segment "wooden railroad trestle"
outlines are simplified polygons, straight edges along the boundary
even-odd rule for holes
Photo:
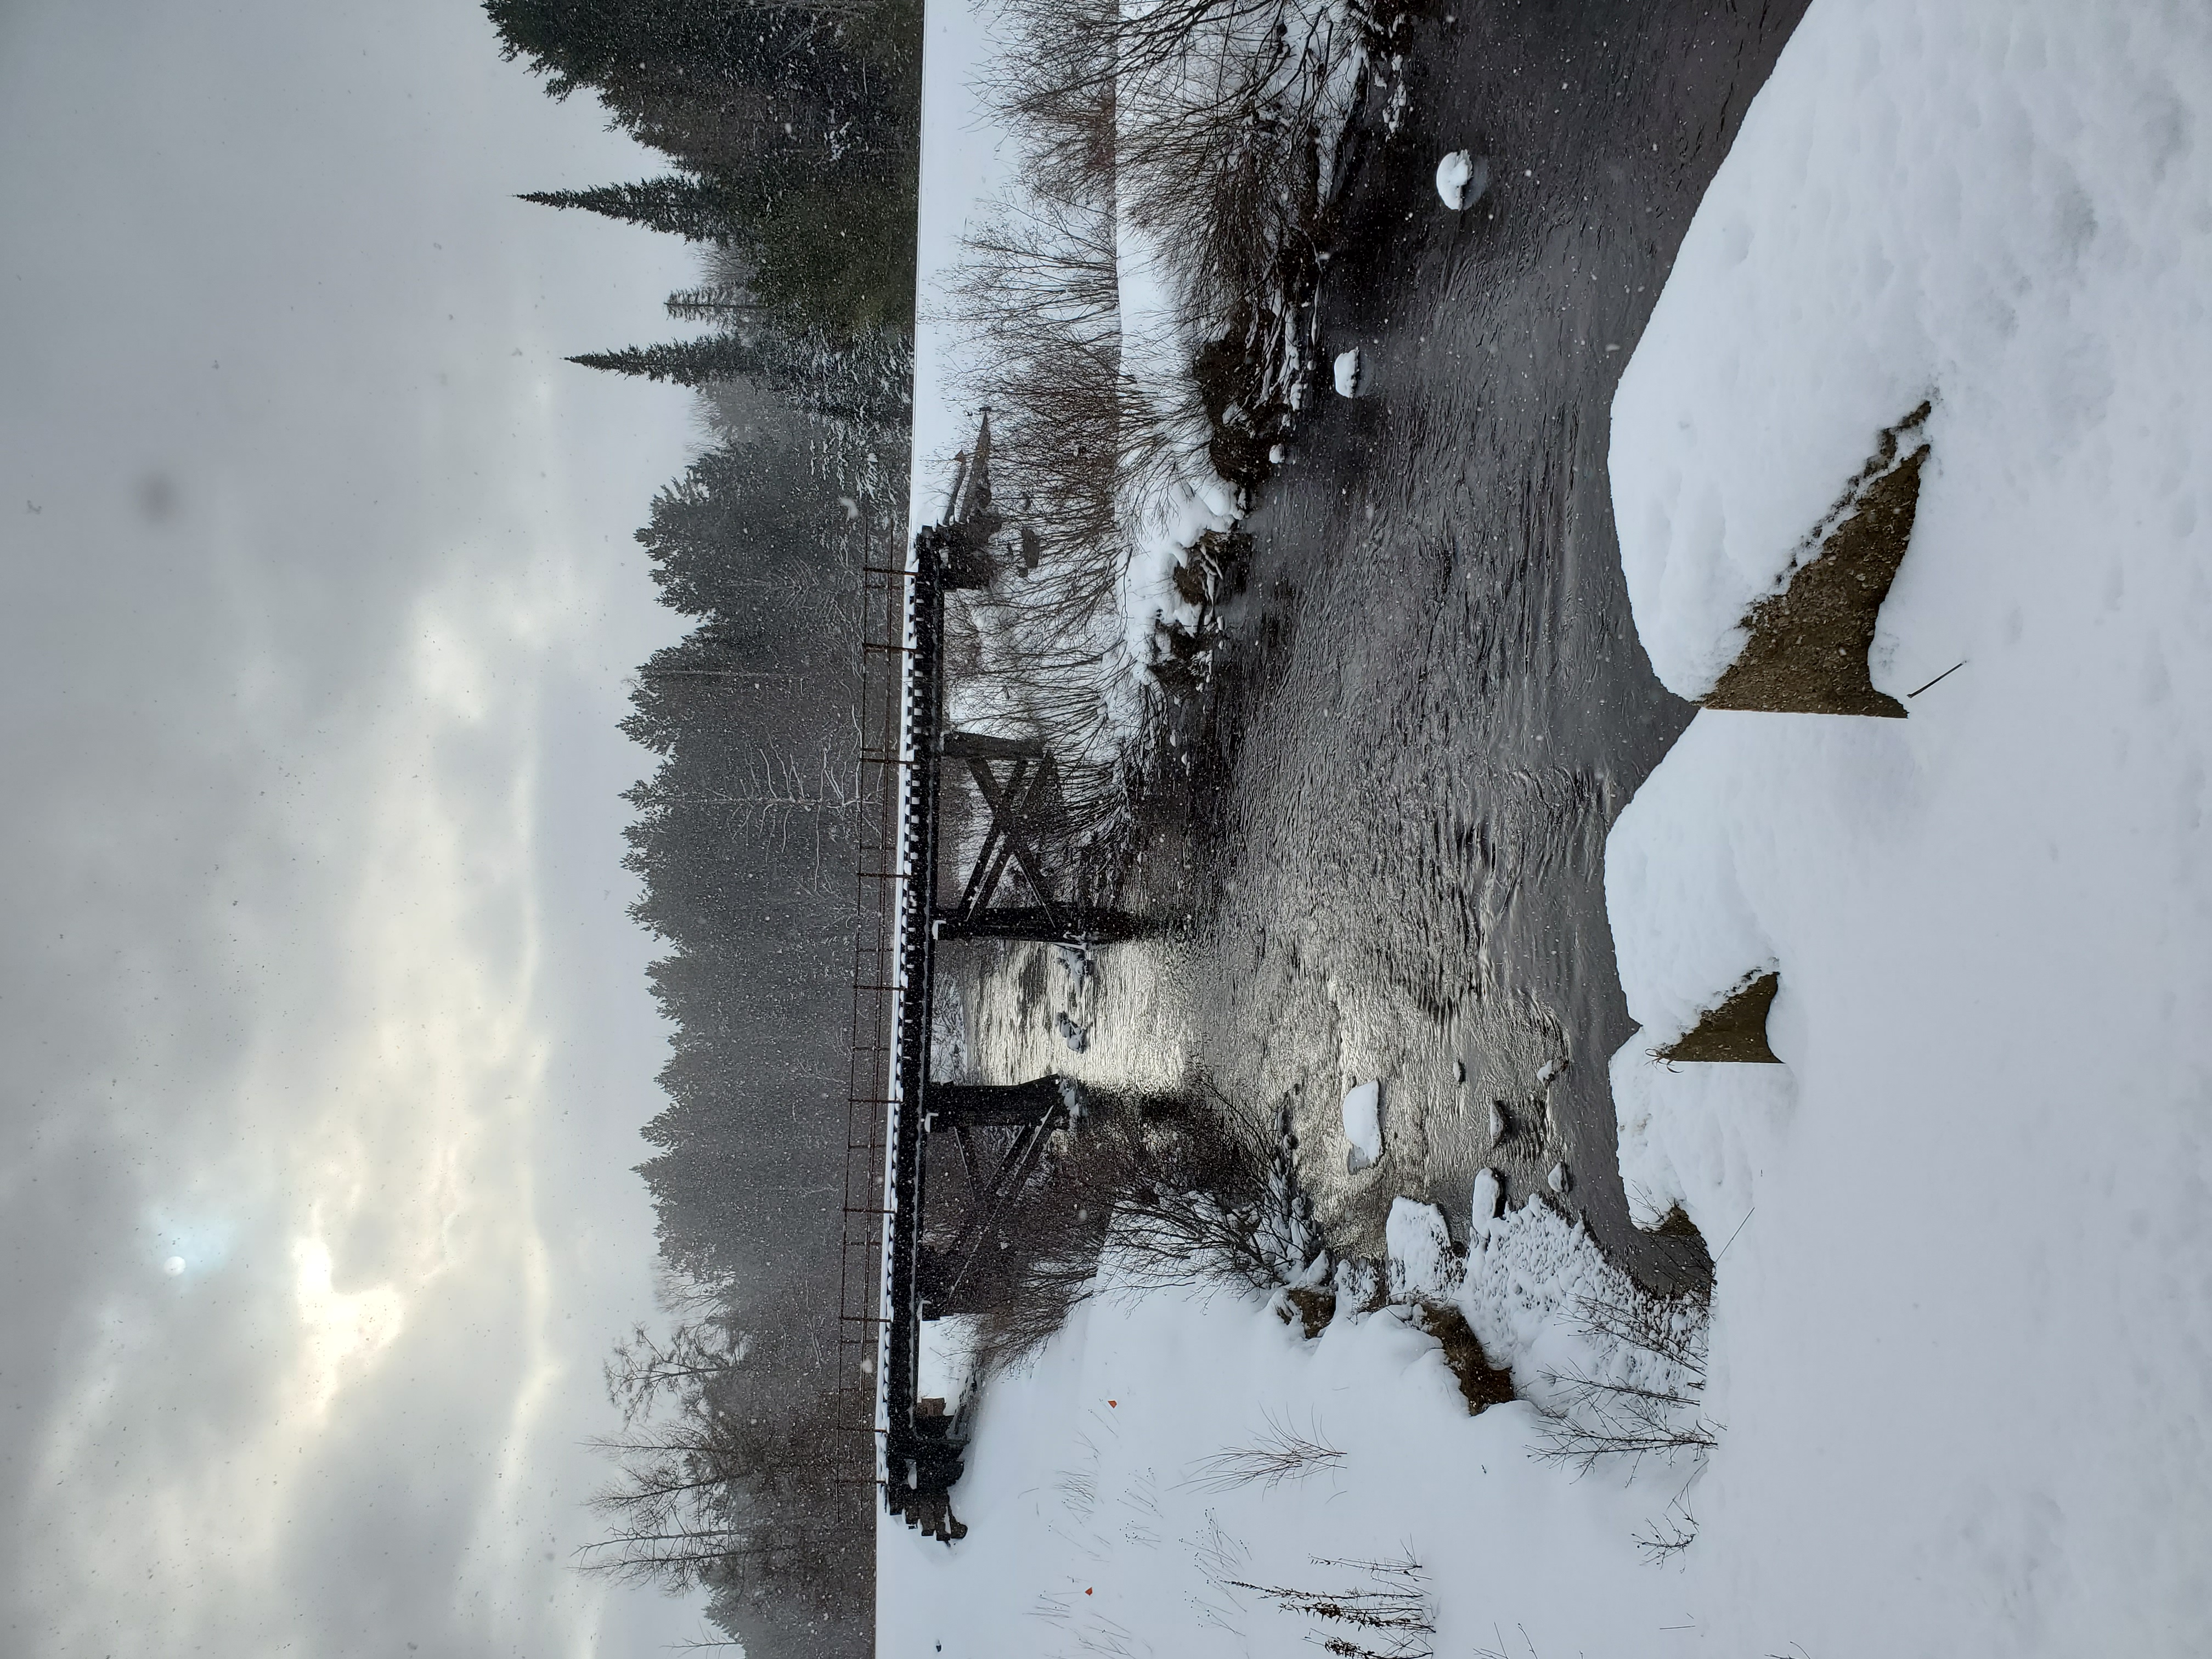
[[[949,1492],[961,1474],[969,1416],[964,1403],[918,1397],[921,1322],[961,1309],[979,1255],[1042,1158],[1053,1134],[1080,1119],[1081,1091],[1056,1074],[1004,1085],[939,1082],[929,1075],[937,950],[961,940],[1042,940],[1083,948],[1136,935],[1135,921],[1059,892],[1047,851],[1059,805],[1059,772],[1043,738],[948,730],[944,719],[943,640],[946,592],[990,581],[989,539],[1002,526],[989,504],[988,417],[948,500],[945,523],[921,531],[904,570],[870,569],[863,616],[896,623],[892,637],[864,641],[863,665],[896,665],[896,682],[864,697],[864,743],[883,780],[881,835],[862,856],[863,932],[855,951],[854,1060],[849,1104],[843,1306],[844,1346],[869,1382],[882,1456],[876,1468],[889,1510],[948,1544],[967,1530],[951,1513]],[[948,775],[971,784],[989,815],[972,866],[951,903],[939,903],[939,805]],[[923,1241],[930,1134],[949,1133],[959,1154],[965,1199],[950,1245],[933,1249]],[[980,1156],[975,1130],[1013,1131],[994,1160]],[[856,1257],[879,1247],[880,1276],[871,1296]],[[1016,902],[994,903],[1012,872],[1025,891]],[[872,716],[885,728],[872,745],[865,724]]]

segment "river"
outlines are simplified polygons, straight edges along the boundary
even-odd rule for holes
[[[1515,1195],[1552,1189],[1609,1253],[1653,1288],[1692,1287],[1711,1275],[1704,1240],[1632,1227],[1618,1169],[1607,1060],[1632,1035],[1604,908],[1602,855],[1607,829],[1693,713],[1657,684],[1635,636],[1620,571],[1606,468],[1610,399],[1697,205],[1802,5],[1490,5],[1410,27],[1410,112],[1395,140],[1372,134],[1356,155],[1319,301],[1324,355],[1361,349],[1365,385],[1356,401],[1323,394],[1246,525],[1256,545],[1250,586],[1226,614],[1232,643],[1189,813],[1156,825],[1130,889],[1163,935],[1097,951],[1088,965],[1043,946],[980,947],[960,973],[973,1074],[1012,1079],[1054,1069],[1110,1086],[1171,1095],[1205,1087],[1260,1109],[1291,1100],[1321,1220],[1348,1249],[1374,1252],[1393,1195],[1438,1201],[1461,1233],[1475,1174],[1498,1167]],[[1385,1155],[1374,1169],[1350,1174],[1338,1111],[1346,1088],[1384,1081]],[[1431,182],[1437,157],[1463,146],[1490,158],[1490,191],[1462,214],[1443,209]]]

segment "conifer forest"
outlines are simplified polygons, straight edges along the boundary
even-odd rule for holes
[[[805,7],[708,0],[488,0],[507,55],[532,70],[553,99],[596,98],[612,122],[667,158],[659,177],[527,196],[549,208],[601,213],[697,244],[701,283],[667,299],[673,338],[576,353],[579,365],[699,389],[710,446],[653,499],[638,536],[662,600],[690,631],[638,668],[625,730],[654,760],[632,793],[627,863],[643,885],[635,917],[662,945],[651,988],[672,1031],[660,1112],[643,1128],[672,1338],[640,1330],[609,1358],[605,1380],[624,1427],[611,1437],[592,1569],[673,1591],[705,1591],[712,1620],[753,1655],[866,1652],[872,1606],[872,1491],[833,1480],[825,1396],[835,1346],[836,1231],[855,795],[858,568],[867,549],[895,545],[904,521],[912,345],[921,9],[911,0],[835,0]]]

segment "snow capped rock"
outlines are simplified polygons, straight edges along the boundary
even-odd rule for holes
[[[1347,398],[1359,396],[1364,374],[1361,351],[1355,346],[1338,355],[1334,361],[1334,388],[1338,394]]]
[[[1383,1145],[1380,1109],[1381,1084],[1375,1080],[1356,1085],[1343,1097],[1342,1107],[1343,1128],[1350,1147],[1347,1156],[1347,1172],[1354,1175],[1374,1165],[1379,1160]]]
[[[1479,1173],[1474,1183],[1470,1213],[1471,1225],[1480,1231],[1498,1218],[1505,1194],[1504,1178],[1495,1169],[1486,1168]]]
[[[1372,1263],[1364,1260],[1349,1259],[1337,1262],[1333,1273],[1333,1284],[1340,1310],[1364,1311],[1372,1309],[1382,1299],[1382,1280]]]
[[[1486,158],[1477,160],[1468,150],[1463,149],[1446,155],[1438,163],[1435,177],[1436,189],[1444,206],[1457,212],[1481,197],[1489,183],[1489,165]]]
[[[1441,1301],[1456,1293],[1462,1269],[1452,1245],[1444,1213],[1437,1206],[1400,1196],[1394,1199],[1386,1223],[1386,1245],[1390,1294],[1393,1301]]]

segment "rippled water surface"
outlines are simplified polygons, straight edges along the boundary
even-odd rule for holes
[[[1374,1249],[1392,1194],[1434,1198],[1462,1228],[1474,1174],[1494,1164],[1524,1193],[1565,1165],[1565,1199],[1606,1247],[1656,1285],[1696,1280],[1708,1267],[1701,1240],[1640,1234],[1630,1225],[1616,1163],[1607,1060],[1633,1032],[1618,982],[1601,890],[1605,833],[1692,712],[1659,687],[1635,638],[1621,578],[1606,471],[1609,401],[1691,216],[1802,5],[1485,7],[1413,27],[1411,113],[1395,142],[1372,141],[1357,165],[1321,302],[1323,351],[1363,349],[1364,395],[1316,409],[1248,526],[1258,545],[1251,587],[1230,613],[1235,660],[1196,825],[1158,835],[1133,884],[1139,904],[1168,926],[1162,939],[1100,950],[1089,967],[1043,946],[972,947],[963,988],[975,1074],[1013,1079],[1055,1069],[1121,1087],[1166,1092],[1203,1085],[1262,1107],[1291,1097],[1322,1215],[1353,1248]],[[1354,1080],[1385,1079],[1386,1155],[1376,1169],[1347,1176],[1338,1103]],[[1465,214],[1444,211],[1430,181],[1438,155],[1464,146],[1491,157],[1492,192]]]

